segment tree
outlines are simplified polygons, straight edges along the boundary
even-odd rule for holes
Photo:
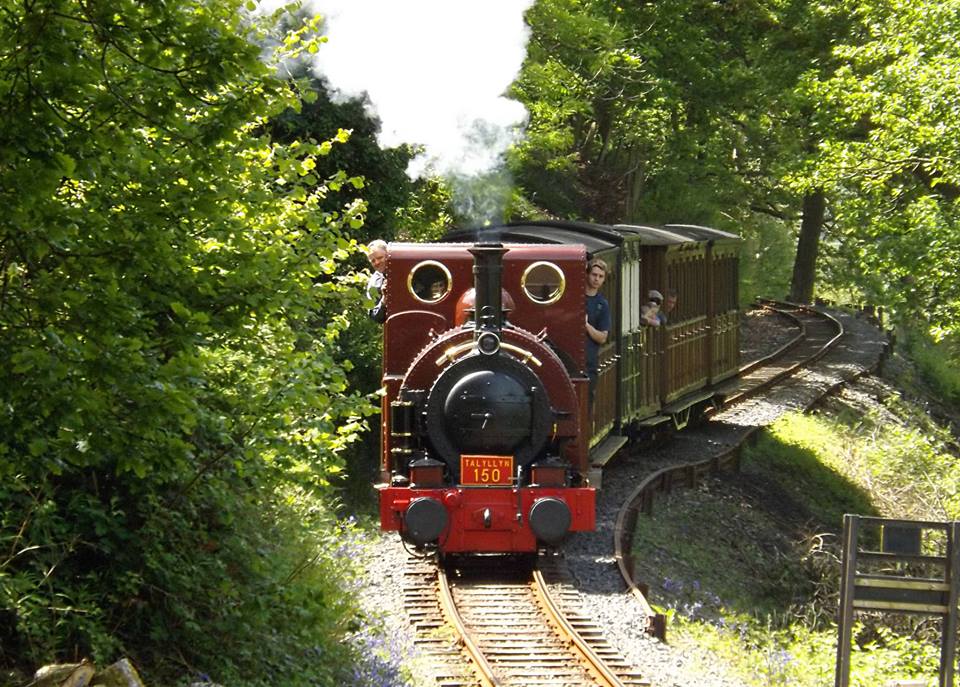
[[[733,230],[757,248],[748,255],[780,254],[761,243],[795,241],[800,228],[793,293],[807,301],[813,293],[820,236],[827,213],[828,188],[819,184],[815,172],[819,146],[826,134],[816,114],[817,102],[803,85],[811,74],[828,74],[841,60],[832,53],[832,43],[848,33],[851,21],[842,8],[790,0],[759,2],[620,3],[613,0],[544,0],[527,15],[533,28],[530,54],[516,89],[531,111],[530,135],[514,159],[527,196],[555,214],[617,222],[701,222]],[[751,274],[776,274],[775,265]],[[781,231],[769,231],[775,222]]]
[[[517,97],[527,105],[531,118],[525,141],[516,152],[513,163],[518,172],[519,181],[534,203],[556,215],[606,220],[623,219],[628,169],[634,147],[657,144],[649,138],[662,130],[664,123],[662,113],[644,111],[645,94],[652,85],[641,55],[642,46],[631,43],[631,26],[618,27],[607,18],[608,3],[582,2],[575,0],[552,0],[537,3],[526,16],[533,30],[526,62],[514,90]]]
[[[793,303],[810,303],[813,297],[817,258],[819,251],[819,241],[825,219],[826,201],[824,194],[818,190],[804,196],[802,217],[789,298]]]
[[[960,80],[951,76],[960,73],[960,52],[955,37],[960,29],[960,2],[901,2],[897,0],[852,0],[841,7],[854,24],[848,39],[835,45],[832,69],[808,73],[800,86],[807,97],[820,103],[816,116],[818,128],[825,133],[807,177],[832,196],[832,235],[827,272],[839,287],[861,293],[869,302],[890,307],[943,333],[956,332],[960,318],[960,290],[956,278],[960,238],[957,201],[960,184]]]
[[[174,660],[234,677],[276,665],[296,642],[321,642],[336,650],[336,628],[329,601],[294,594],[281,583],[294,564],[283,541],[303,543],[308,537],[285,518],[281,492],[319,487],[342,465],[337,453],[360,431],[360,415],[370,407],[347,383],[351,364],[337,356],[336,340],[360,297],[336,269],[357,247],[345,233],[362,222],[363,201],[330,208],[338,187],[363,185],[339,170],[319,179],[316,162],[349,136],[342,130],[326,141],[271,142],[263,124],[301,101],[296,84],[276,79],[261,58],[261,24],[242,11],[241,2],[9,0],[0,3],[0,83],[5,103],[0,139],[0,363],[0,600],[0,659],[4,664],[37,662],[78,652],[108,658],[122,647],[150,667]],[[318,628],[291,640],[266,631],[293,606]],[[287,39],[288,50],[312,49],[300,33]],[[315,314],[334,302],[336,315],[319,324]],[[273,555],[278,570],[264,567],[263,555]]]

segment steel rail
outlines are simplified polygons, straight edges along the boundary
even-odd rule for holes
[[[454,628],[458,634],[460,642],[469,655],[477,672],[480,684],[484,687],[501,687],[502,683],[497,678],[495,673],[479,647],[470,635],[462,618],[456,607],[447,577],[446,571],[438,565],[438,593],[442,609],[447,620]]]
[[[571,647],[578,655],[602,687],[625,687],[623,683],[594,651],[568,621],[563,612],[553,598],[541,571],[536,568],[533,572],[533,589],[543,608],[548,619],[564,640],[569,642]]]
[[[647,618],[647,633],[665,639],[666,619],[664,615],[656,612],[646,598],[650,588],[634,580],[633,559],[630,550],[639,513],[652,514],[654,493],[671,491],[675,486],[695,487],[702,476],[738,467],[741,444],[706,459],[663,468],[644,479],[633,491],[619,510],[614,530],[614,554],[617,565],[630,593],[636,599]],[[803,367],[819,359],[839,341],[844,332],[843,324],[831,315],[802,305],[766,300],[761,305],[793,319],[801,326],[801,334],[770,355],[760,359],[763,365],[768,365],[794,348],[807,336],[806,328],[798,318],[785,310],[802,310],[832,323],[838,332],[810,355],[749,389],[736,393],[725,401],[725,409],[762,390],[771,387]],[[752,371],[762,366],[750,364],[740,370]],[[750,431],[745,440],[758,431],[759,427]]]
[[[800,345],[809,335],[806,324],[789,310],[804,311],[833,325],[836,329],[834,336],[821,346],[811,355],[804,358],[757,384],[736,392],[724,399],[723,408],[727,408],[771,387],[783,379],[795,373],[800,369],[813,363],[833,348],[845,332],[842,323],[830,314],[816,310],[808,306],[764,299],[758,301],[758,305],[793,320],[801,330],[800,334],[772,353],[742,367],[737,376],[742,378],[746,375],[768,366]]]
[[[807,365],[819,359],[835,346],[845,333],[843,325],[838,319],[829,313],[815,308],[809,305],[792,303],[787,301],[779,301],[768,299],[759,299],[758,303],[763,307],[780,312],[796,319],[787,309],[801,310],[832,323],[837,328],[837,333],[812,356],[799,366]]]
[[[795,347],[806,337],[806,333],[804,325],[796,316],[791,313],[777,309],[769,304],[773,301],[758,300],[757,305],[791,321],[799,330],[798,334],[770,353],[740,366],[738,370],[738,375],[742,375],[752,371],[755,369],[766,365]]]

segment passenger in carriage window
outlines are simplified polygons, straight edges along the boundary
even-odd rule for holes
[[[661,325],[667,325],[669,315],[676,307],[678,299],[678,291],[673,288],[665,289],[665,296],[657,316]]]
[[[587,263],[586,306],[586,321],[585,326],[587,338],[586,355],[586,369],[590,382],[590,400],[592,404],[595,393],[599,371],[599,350],[601,345],[607,341],[611,323],[610,307],[608,301],[599,291],[605,280],[608,265],[602,259],[594,258]]]
[[[641,308],[641,323],[648,326],[659,326],[661,323],[659,316],[661,305],[663,301],[663,296],[658,290],[650,290],[648,293],[648,300]]]

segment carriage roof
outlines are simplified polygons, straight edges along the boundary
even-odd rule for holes
[[[637,240],[641,245],[664,246],[695,242],[730,240],[738,240],[736,235],[711,228],[695,225],[669,224],[662,227],[654,226],[620,224],[611,226],[582,222],[550,220],[546,221],[517,222],[489,227],[463,229],[451,231],[444,237],[444,241],[473,241],[481,239],[507,241],[523,243],[583,243],[590,254],[594,254],[621,245],[626,241]]]
[[[461,241],[494,240],[506,243],[512,242],[517,243],[580,244],[584,245],[591,255],[614,247],[622,242],[622,238],[610,229],[597,225],[592,225],[604,231],[586,233],[582,231],[586,225],[580,223],[530,222],[532,223],[515,223],[482,228],[453,230],[444,236],[444,241]]]

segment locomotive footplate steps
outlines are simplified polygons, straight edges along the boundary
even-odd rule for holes
[[[602,484],[602,475],[603,469],[613,458],[628,441],[628,437],[619,435],[609,435],[591,454],[591,465],[588,475],[588,479],[590,486],[596,489],[600,489]]]
[[[595,468],[602,468],[607,464],[628,441],[628,437],[619,435],[609,435],[594,451],[591,456],[591,466]]]

